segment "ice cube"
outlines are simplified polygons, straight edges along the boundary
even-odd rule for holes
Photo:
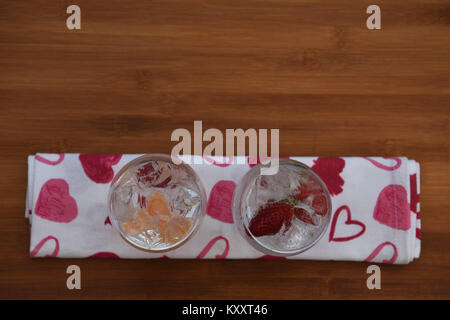
[[[287,199],[291,192],[292,184],[292,180],[289,176],[289,171],[285,168],[281,167],[277,174],[268,176],[259,176],[256,180],[253,190],[256,194],[257,206],[261,206],[269,202],[273,202],[282,200]]]
[[[192,187],[181,184],[175,186],[174,190],[171,193],[173,196],[171,203],[173,203],[173,209],[179,214],[186,217],[190,217],[194,214],[196,206],[200,205],[201,198],[198,191],[193,189]]]
[[[170,171],[174,169],[171,164],[163,161],[151,161],[138,169],[136,173],[137,181],[141,188],[145,189],[150,187],[159,188],[164,188],[168,186],[172,180]]]

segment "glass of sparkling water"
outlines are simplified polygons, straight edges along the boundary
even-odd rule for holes
[[[260,175],[260,169],[263,164],[258,164],[248,171],[236,188],[233,200],[233,215],[241,235],[256,249],[266,254],[276,256],[291,256],[301,253],[315,245],[325,233],[330,222],[331,212],[331,199],[326,185],[314,171],[304,164],[294,160],[286,159],[280,159],[278,173],[274,175]]]
[[[111,183],[108,200],[109,215],[111,222],[127,242],[137,248],[151,252],[163,252],[175,249],[188,241],[198,229],[205,214],[206,206],[206,195],[201,181],[191,167],[183,163],[179,165],[174,164],[170,156],[161,154],[150,154],[136,158],[124,166],[115,176]]]

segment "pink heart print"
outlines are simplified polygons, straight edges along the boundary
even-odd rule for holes
[[[114,171],[112,166],[117,164],[123,155],[88,154],[80,154],[79,159],[86,175],[93,181],[97,183],[110,183],[114,176]]]
[[[369,157],[365,157],[363,158],[369,161],[375,166],[378,168],[383,169],[381,170],[392,171],[398,169],[401,165],[402,164],[402,160],[400,158],[392,157],[383,157],[384,159],[393,160],[397,163],[396,164],[392,166],[389,166],[378,161],[373,159],[370,159]]]
[[[417,228],[416,229],[416,238],[420,240],[421,240],[421,229]]]
[[[78,209],[76,201],[69,193],[69,186],[65,180],[61,179],[50,179],[42,186],[35,208],[35,214],[41,218],[56,222],[65,223],[69,223],[77,217],[78,213]]]
[[[337,209],[334,215],[331,223],[331,227],[329,237],[329,242],[333,241],[336,242],[342,242],[351,240],[356,238],[360,236],[365,232],[366,226],[361,222],[352,218],[350,209],[347,205],[343,205]],[[347,218],[345,224],[348,225],[356,225],[360,227],[362,229],[358,232],[344,237],[335,237],[334,234],[335,236],[336,225],[338,221],[338,218],[342,212],[346,212],[347,216]]]
[[[52,253],[45,256],[46,257],[55,257],[58,255],[59,251],[59,243],[58,239],[53,236],[47,236],[47,237],[41,240],[30,253],[31,258],[32,257],[36,256],[41,249],[45,244],[51,240],[53,240],[55,245],[54,249]]]
[[[112,224],[109,217],[110,216],[107,216],[104,222],[104,225],[109,225],[107,224],[112,225]]]
[[[342,186],[344,185],[344,181],[340,174],[343,170],[345,166],[345,160],[341,158],[329,158],[321,157],[313,161],[314,163],[312,167],[311,167],[314,172],[317,173],[327,186],[328,190],[331,195],[338,195],[343,191]]]
[[[396,247],[393,243],[389,242],[384,242],[377,246],[374,250],[364,261],[369,262],[376,258],[380,253],[386,246],[389,246],[393,248],[393,253],[390,259],[383,259],[382,262],[383,263],[393,264],[397,259],[398,255],[398,252]]]
[[[411,198],[410,203],[411,211],[412,211],[417,214],[417,218],[420,218],[418,207],[418,206],[420,202],[420,195],[418,194],[417,179],[417,174],[412,174],[414,175],[410,175],[410,188]]]
[[[383,224],[395,229],[402,230],[409,230],[411,226],[410,207],[408,202],[406,189],[400,185],[389,185],[382,190],[379,195],[376,204],[373,214],[374,219]]]
[[[202,157],[208,162],[214,165],[221,167],[227,167],[233,164],[234,158],[235,157],[229,156],[226,157],[226,162],[219,162],[212,158],[205,156]]]
[[[207,214],[213,218],[226,223],[233,223],[232,206],[233,193],[237,185],[232,181],[221,180],[214,185],[210,193],[208,201],[206,210]]]
[[[46,164],[54,166],[55,165],[57,165],[63,161],[65,157],[65,154],[61,154],[57,155],[59,156],[57,160],[49,160],[45,158],[38,155],[35,156],[35,160],[39,161]]]
[[[206,255],[211,249],[217,241],[222,240],[225,242],[225,247],[222,253],[215,256],[215,259],[224,259],[227,257],[229,250],[229,243],[228,239],[222,236],[218,236],[209,241],[209,242],[201,251],[196,258],[201,259],[205,257]]]
[[[96,253],[91,255],[87,258],[118,258],[120,257],[116,254],[112,252],[98,252]]]

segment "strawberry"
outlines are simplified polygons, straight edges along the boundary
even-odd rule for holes
[[[304,201],[311,195],[314,195],[321,192],[322,188],[320,184],[313,177],[308,174],[303,174],[302,177],[303,181],[300,186],[299,185],[294,195],[294,198],[303,202]]]
[[[321,189],[317,189],[314,185],[311,189],[309,185],[302,185],[300,186],[299,186],[294,194],[293,198],[303,202],[311,195],[315,195],[321,193]]]
[[[303,202],[311,195],[313,195],[317,193],[317,191],[315,190],[309,190],[304,187],[300,186],[297,189],[296,193],[294,195],[294,199],[296,199]]]
[[[293,215],[291,207],[288,203],[275,202],[277,203],[270,203],[260,208],[256,214],[252,219],[249,224],[249,229],[253,236],[258,237],[268,235],[273,235],[279,232],[283,225],[284,224],[288,226],[289,225]]]
[[[315,224],[310,216],[306,210],[302,208],[293,208],[292,210],[294,215],[300,220],[306,223],[310,224],[315,225]]]
[[[318,194],[314,195],[314,197],[312,201],[312,205],[311,206],[315,213],[319,215],[324,216],[326,215],[328,211],[327,200],[326,196],[322,193],[320,194]]]

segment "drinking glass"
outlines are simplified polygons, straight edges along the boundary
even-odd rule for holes
[[[178,165],[174,164],[170,156],[162,154],[149,154],[138,157],[126,164],[115,176],[111,183],[108,199],[109,216],[112,224],[119,232],[122,237],[130,244],[139,249],[151,252],[163,252],[175,249],[188,241],[198,229],[205,214],[206,202],[206,196],[204,188],[199,178],[189,165],[182,163]]]
[[[235,191],[233,199],[233,216],[241,235],[256,249],[266,254],[276,256],[291,256],[301,253],[315,245],[325,233],[330,222],[331,210],[331,198],[326,185],[322,180],[313,170],[303,163],[289,159],[280,159],[278,173],[274,175],[261,175],[262,164],[258,164],[249,170],[239,183]]]

